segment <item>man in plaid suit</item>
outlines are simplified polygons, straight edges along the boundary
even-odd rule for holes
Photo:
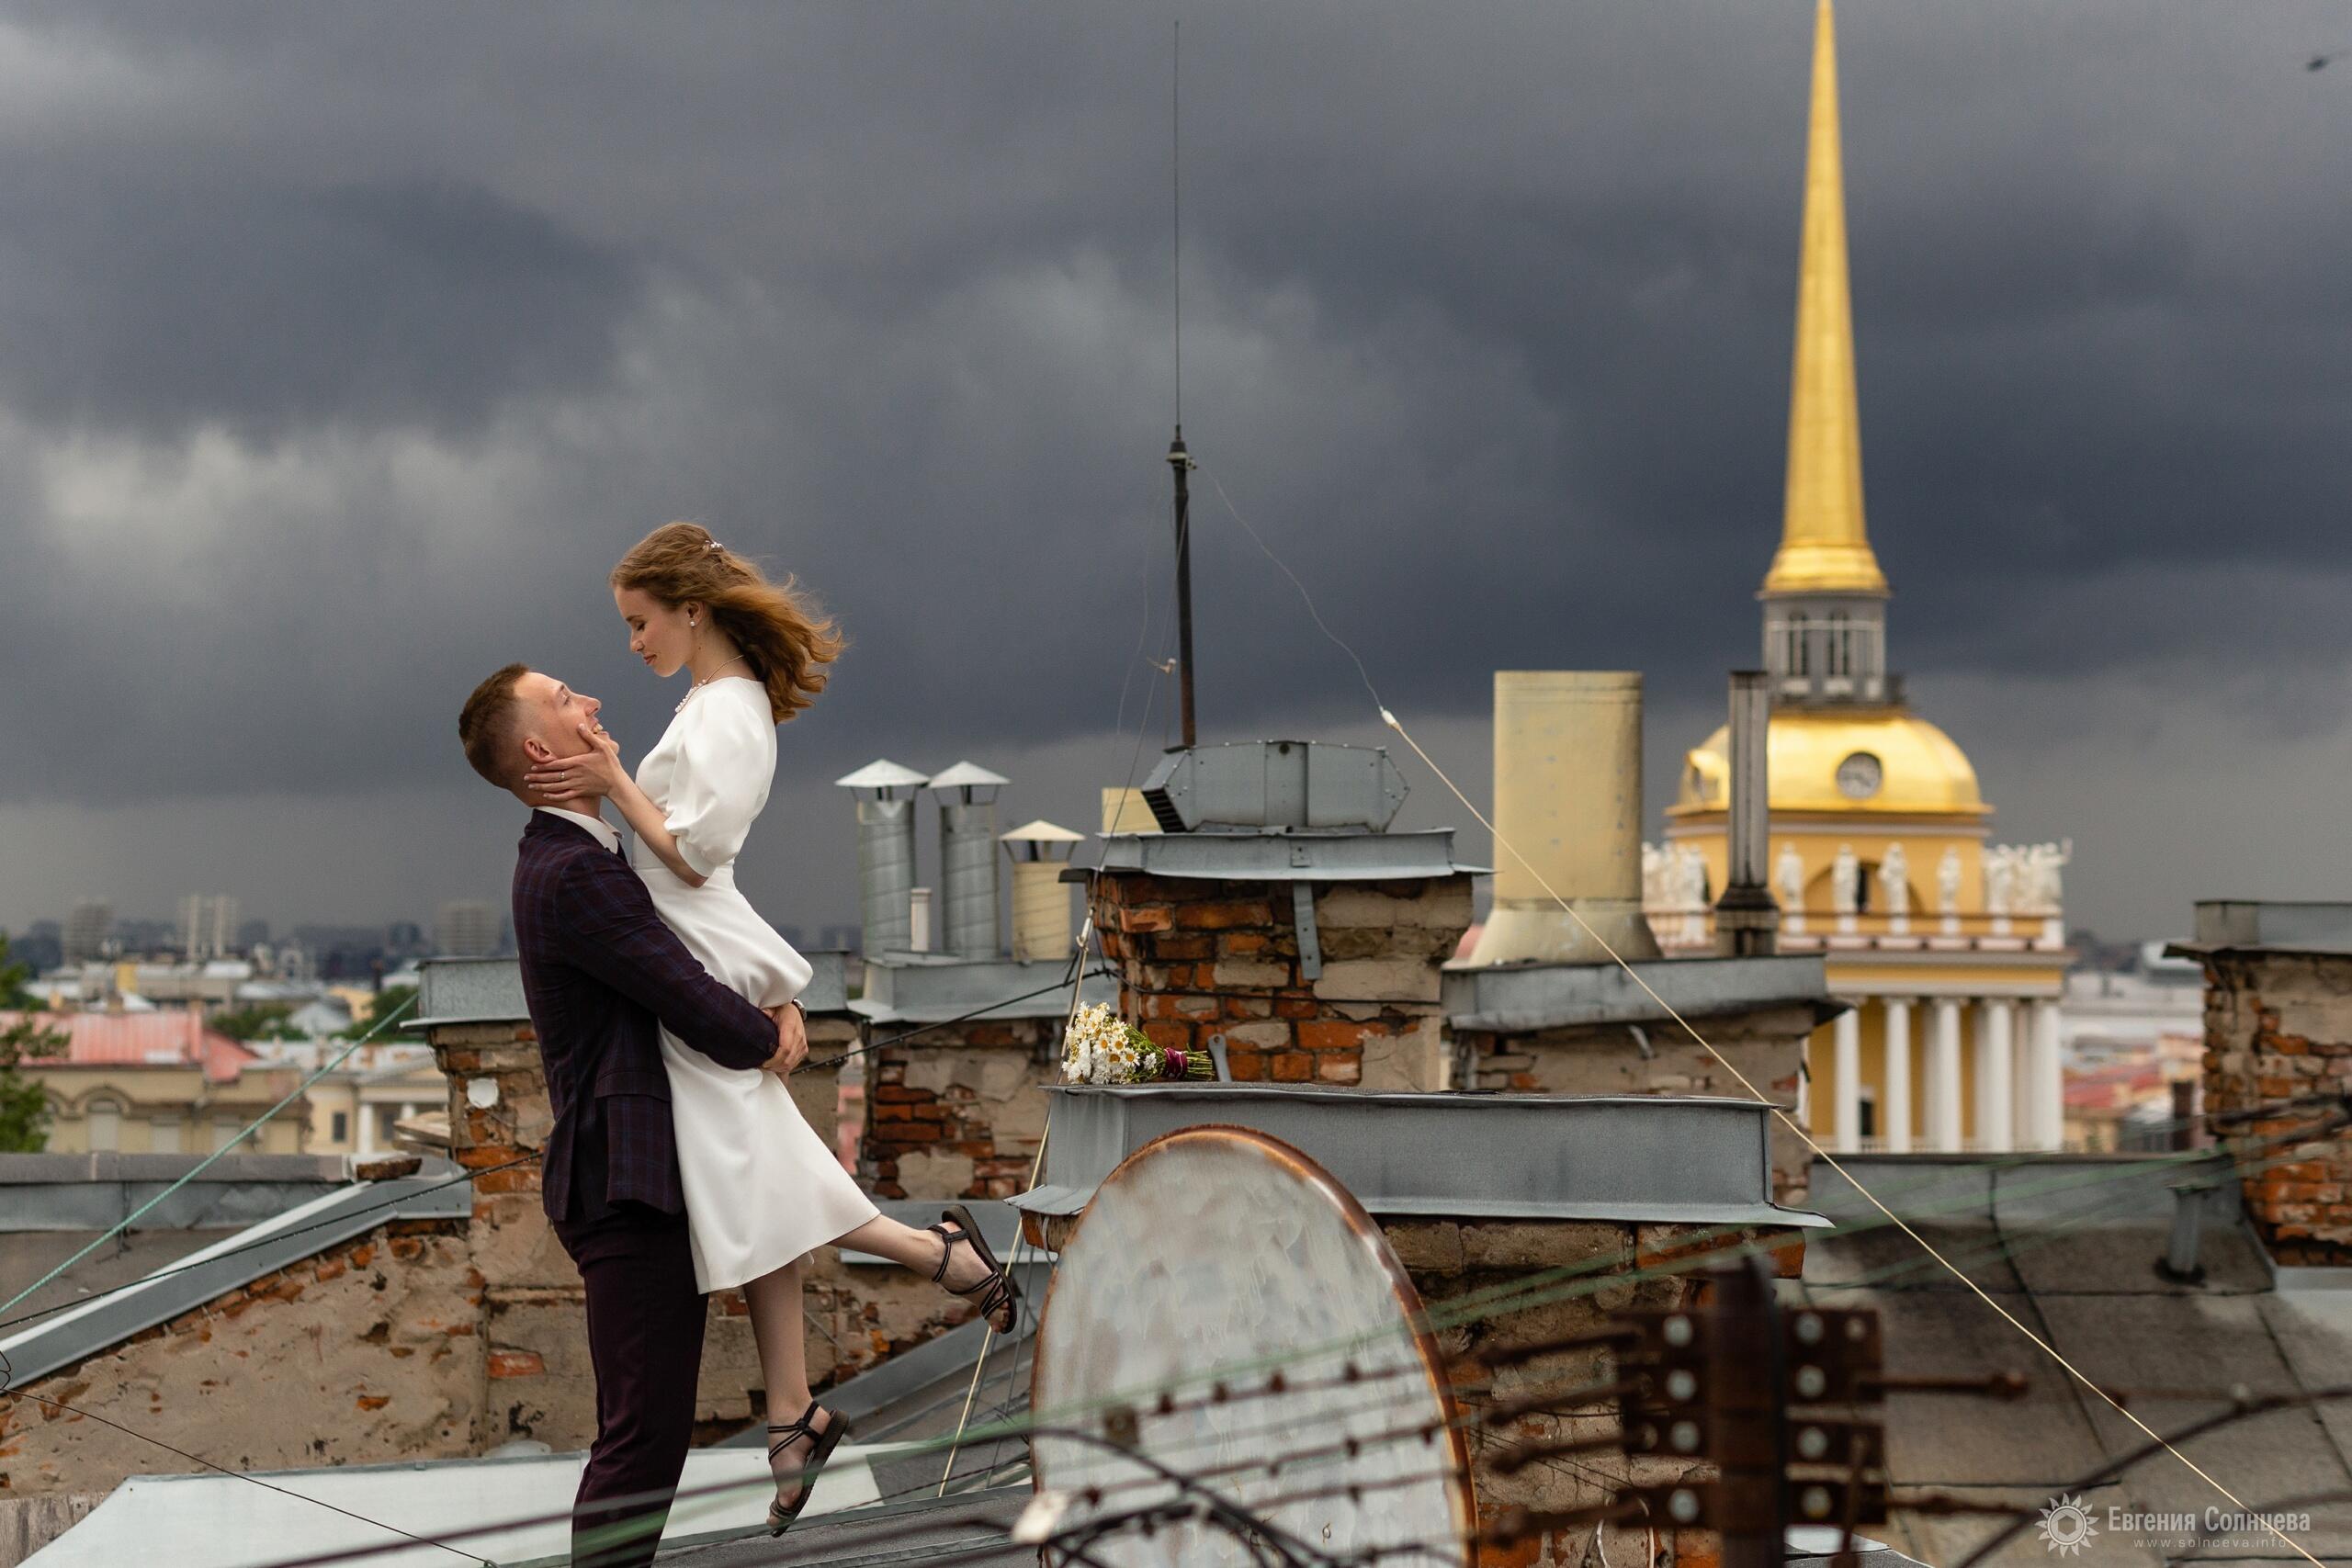
[[[628,1568],[651,1563],[689,1445],[706,1314],[694,1277],[659,1029],[729,1067],[788,1073],[807,1053],[797,1009],[766,1013],[711,977],[663,923],[594,798],[565,810],[532,803],[521,781],[532,764],[577,750],[579,726],[594,723],[600,705],[546,674],[513,664],[482,682],[464,705],[458,730],[469,761],[484,778],[535,807],[519,846],[512,906],[526,998],[555,1113],[540,1161],[544,1208],[585,1282],[590,1349],[597,1384],[598,1432],[575,1499],[571,1543],[575,1564]]]

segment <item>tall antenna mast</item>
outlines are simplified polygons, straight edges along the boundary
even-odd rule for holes
[[[1182,746],[1195,746],[1194,670],[1191,594],[1188,474],[1193,467],[1182,434],[1181,238],[1181,18],[1174,25],[1171,56],[1171,234],[1174,359],[1174,434],[1167,457],[1174,480],[1175,572],[1179,637],[1180,712]]]

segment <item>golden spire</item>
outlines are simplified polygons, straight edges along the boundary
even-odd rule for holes
[[[1818,0],[1789,441],[1783,538],[1762,587],[1765,595],[1815,592],[1887,593],[1886,581],[1867,539],[1863,504],[1838,105],[1834,16],[1830,0]]]

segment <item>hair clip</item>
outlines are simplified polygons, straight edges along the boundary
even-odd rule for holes
[[[718,551],[724,547],[714,536],[707,541],[707,548],[711,551]]]

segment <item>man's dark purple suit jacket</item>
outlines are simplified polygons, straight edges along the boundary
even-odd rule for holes
[[[520,842],[513,886],[513,914],[526,1002],[544,1065],[554,1120],[542,1154],[543,1202],[548,1216],[562,1221],[571,1212],[577,1134],[586,1097],[599,1101],[609,1144],[607,1202],[629,1199],[671,1214],[684,1211],[659,1029],[662,1024],[686,1044],[729,1067],[755,1070],[775,1055],[778,1034],[772,1018],[711,976],[661,919],[641,880],[624,860],[575,823],[536,810]]]

